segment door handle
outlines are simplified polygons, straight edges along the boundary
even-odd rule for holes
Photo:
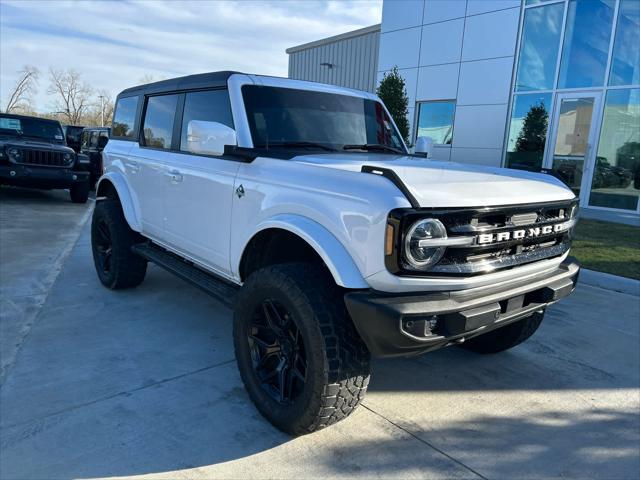
[[[132,173],[137,173],[140,171],[140,167],[137,163],[131,162],[126,162],[125,165],[131,172]]]
[[[171,181],[177,183],[182,181],[183,180],[183,176],[179,171],[175,170],[172,170],[164,174],[166,177],[170,178]]]

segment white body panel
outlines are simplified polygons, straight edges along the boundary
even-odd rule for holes
[[[557,267],[564,258],[541,261],[506,271],[466,278],[404,277],[391,274],[384,265],[384,238],[388,213],[395,208],[410,208],[410,202],[391,181],[378,175],[360,172],[363,164],[395,170],[421,207],[475,207],[524,204],[572,199],[573,193],[553,177],[521,171],[438,162],[410,157],[373,153],[309,154],[287,160],[259,157],[249,162],[140,148],[136,143],[111,140],[105,150],[105,179],[125,179],[130,195],[121,194],[121,201],[132,202],[124,208],[127,219],[134,229],[201,266],[237,283],[241,283],[239,268],[246,246],[257,233],[268,228],[286,229],[304,239],[322,258],[338,284],[348,288],[373,288],[387,292],[455,290],[494,284],[538,274]],[[256,84],[312,90],[377,99],[374,95],[334,86],[277,78],[235,74],[227,80],[238,146],[253,147],[240,90],[244,84]],[[126,169],[132,161],[141,167],[137,174]],[[241,185],[245,195],[233,193]]]

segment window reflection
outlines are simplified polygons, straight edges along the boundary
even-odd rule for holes
[[[551,89],[554,85],[554,79],[563,18],[564,4],[552,4],[526,10],[525,14],[516,81],[516,90],[521,91]]]
[[[590,196],[589,205],[594,206],[632,210],[637,209],[640,190],[640,89],[610,90],[607,94],[604,110],[604,114]]]
[[[438,102],[427,102],[419,104],[419,110],[417,136],[427,136],[432,138],[434,144],[450,145],[452,143],[453,121],[455,106],[455,102],[440,101]]]
[[[620,4],[612,62],[609,85],[627,85],[640,83],[640,2],[637,0],[622,0]]]
[[[571,88],[600,86],[604,85],[604,80],[609,48],[615,0],[571,0],[569,6],[558,86],[562,88]]]
[[[551,94],[527,94],[514,96],[513,109],[509,129],[509,134],[506,161],[506,167],[515,168],[533,171],[540,171],[542,166],[549,119],[549,107],[551,103]]]

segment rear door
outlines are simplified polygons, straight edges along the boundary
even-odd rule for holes
[[[235,160],[222,157],[198,155],[188,152],[187,141],[187,130],[189,121],[198,120],[223,123],[233,129],[233,123],[228,93],[226,89],[185,92],[176,123],[180,137],[178,142],[174,142],[175,150],[169,154],[171,167],[168,172],[169,177],[164,191],[165,205],[165,238],[169,246],[222,275],[229,276],[230,272],[229,252],[230,238],[230,228],[235,179],[240,163]]]
[[[138,144],[134,145],[125,164],[128,179],[136,194],[138,202],[143,233],[151,237],[162,241],[164,236],[164,197],[169,179],[169,157],[173,139],[174,121],[180,94],[150,96],[146,98],[142,118],[142,126]]]

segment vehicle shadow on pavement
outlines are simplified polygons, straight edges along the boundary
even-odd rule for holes
[[[505,416],[497,412],[491,415],[471,416],[463,420],[448,419],[444,425],[441,419],[434,418],[433,426],[423,422],[422,428],[409,420],[396,422],[425,444],[455,459],[467,468],[469,473],[479,473],[485,478],[584,478],[629,479],[636,478],[640,469],[640,424],[637,411],[622,412],[617,410],[599,409],[587,412],[572,412],[546,409],[538,414],[521,413]],[[410,477],[428,467],[424,457],[418,454],[403,462],[395,462],[394,458],[404,453],[400,449],[407,448],[392,439],[382,441],[364,442],[355,441],[343,447],[342,458],[359,458],[363,451],[384,452],[384,455],[371,455],[368,462],[359,465],[361,475],[365,477],[382,476]],[[429,403],[425,401],[420,408],[429,409]],[[329,465],[332,460],[327,455],[325,462]]]

